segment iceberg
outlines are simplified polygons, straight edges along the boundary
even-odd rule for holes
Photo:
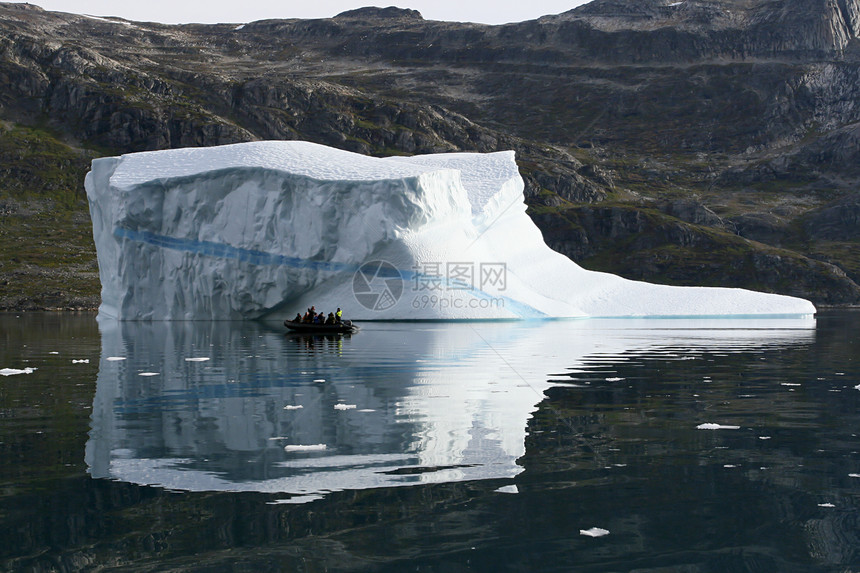
[[[128,154],[94,160],[85,181],[103,290],[99,317],[123,320],[224,320],[289,317],[313,305],[327,312],[341,306],[346,317],[364,320],[466,319],[519,319],[565,317],[719,316],[812,315],[816,310],[810,302],[792,297],[727,288],[666,286],[628,280],[610,274],[588,271],[548,247],[526,212],[522,183],[512,151],[375,158],[301,141],[263,141],[204,148],[190,148]]]

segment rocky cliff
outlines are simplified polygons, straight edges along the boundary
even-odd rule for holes
[[[597,0],[569,12],[517,24],[494,26],[427,21],[413,10],[366,8],[322,20],[272,20],[243,24],[169,26],[49,12],[28,4],[0,4],[0,210],[4,247],[0,249],[0,307],[88,306],[94,300],[92,248],[79,229],[85,209],[81,182],[90,158],[105,154],[264,139],[304,139],[372,155],[516,149],[532,213],[552,246],[584,265],[635,278],[679,284],[722,284],[799,295],[827,305],[860,303],[856,221],[849,216],[858,201],[860,169],[860,0]]]

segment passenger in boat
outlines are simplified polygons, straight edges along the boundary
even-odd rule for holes
[[[335,323],[339,325],[342,321],[342,311],[340,307],[338,307],[336,312],[335,315]]]
[[[320,312],[316,317],[314,321],[314,323],[319,324],[324,324],[324,316],[322,312]]]
[[[297,312],[297,314],[295,318],[294,317],[293,322],[299,322],[297,323],[303,322],[303,318],[301,314]]]
[[[326,319],[325,324],[328,325],[334,325],[335,323],[335,314],[330,312]]]

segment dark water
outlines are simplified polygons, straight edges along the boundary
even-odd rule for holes
[[[130,323],[99,328],[92,314],[0,314],[0,368],[35,371],[0,377],[0,569],[14,571],[630,571],[850,571],[860,569],[860,389],[860,312],[828,310],[814,322],[794,320],[629,320],[438,324],[369,324],[355,336],[343,338],[290,338],[276,325],[224,323]]]

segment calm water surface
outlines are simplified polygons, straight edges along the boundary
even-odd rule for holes
[[[288,337],[279,325],[251,323],[96,323],[93,314],[0,314],[0,369],[33,370],[0,378],[0,569],[14,571],[634,571],[848,571],[860,569],[860,336],[860,311],[828,311],[811,320],[605,320],[467,323],[369,323],[354,337]]]

